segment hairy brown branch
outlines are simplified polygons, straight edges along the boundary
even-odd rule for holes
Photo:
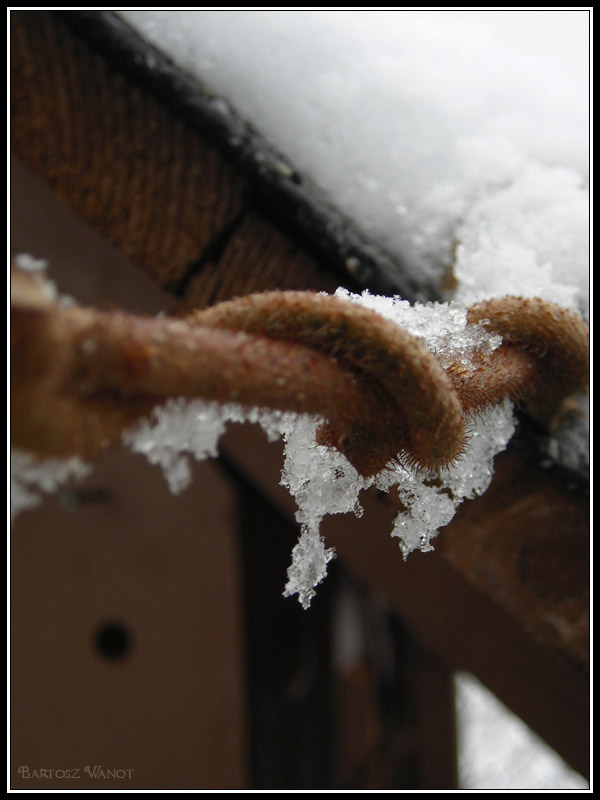
[[[549,430],[559,425],[565,410],[565,404],[571,396],[586,389],[589,382],[589,329],[577,314],[552,303],[536,298],[503,297],[477,304],[468,310],[467,319],[470,324],[480,324],[502,336],[503,340],[500,356],[510,363],[502,371],[499,378],[508,388],[508,395],[521,403],[527,413]],[[520,361],[524,365],[520,370],[515,363]]]
[[[342,451],[362,475],[372,475],[397,457],[420,467],[444,467],[456,459],[465,447],[465,415],[508,396],[525,401],[540,417],[549,415],[560,399],[580,388],[587,371],[587,329],[576,316],[547,303],[506,298],[470,309],[468,322],[484,324],[503,335],[507,343],[491,354],[477,353],[469,367],[457,363],[445,369],[420,341],[376,313],[334,297],[304,292],[271,292],[230,301],[182,319],[141,317],[62,304],[49,296],[43,281],[14,271],[11,329],[12,443],[45,454],[88,453],[117,438],[123,429],[167,397],[194,397],[315,414],[327,419],[319,432],[319,441]],[[552,403],[546,398],[545,385],[552,383]]]
[[[366,415],[336,421],[328,408],[322,412],[330,421],[320,432],[321,442],[338,448],[365,474],[375,473],[402,452],[406,460],[419,466],[436,468],[451,463],[463,451],[465,444],[464,420],[460,404],[452,391],[452,384],[439,363],[419,340],[377,313],[335,297],[305,292],[268,292],[223,303],[191,316],[190,321],[198,325],[240,330],[274,340],[296,343],[334,358],[344,370],[360,378],[362,391],[372,397]]]

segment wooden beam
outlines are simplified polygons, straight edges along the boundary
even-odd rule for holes
[[[576,769],[585,775],[589,774],[589,681],[584,665],[536,639],[535,631],[525,628],[520,618],[501,606],[487,593],[475,587],[468,575],[441,552],[413,554],[404,562],[397,544],[389,535],[397,510],[391,498],[378,492],[366,492],[361,502],[365,510],[360,520],[351,515],[327,516],[321,524],[328,546],[335,546],[337,553],[354,575],[392,604],[423,644],[454,667],[472,672]],[[279,445],[269,445],[261,431],[250,426],[233,426],[221,440],[222,452],[255,486],[288,515],[295,515],[294,500],[278,482],[283,457]],[[503,496],[502,473],[516,456],[509,453],[498,457],[499,476],[481,498],[468,502],[467,513],[476,514],[478,506]],[[532,522],[524,515],[522,521],[524,528]],[[447,533],[441,532],[439,539],[440,544]],[[456,525],[466,524],[459,518]]]

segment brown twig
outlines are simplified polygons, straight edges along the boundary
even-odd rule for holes
[[[561,421],[570,397],[586,389],[589,382],[589,329],[577,314],[552,303],[536,298],[503,297],[479,303],[468,310],[467,318],[468,324],[481,324],[488,330],[499,333],[503,339],[501,356],[511,363],[500,372],[498,379],[508,386],[510,381],[517,381],[508,391],[509,396],[520,402],[528,414],[549,430],[554,429]],[[515,362],[523,362],[522,376]]]
[[[558,398],[579,389],[587,372],[587,328],[575,315],[546,303],[505,298],[471,309],[468,322],[483,324],[503,334],[507,343],[490,354],[476,353],[470,366],[457,363],[445,369],[420,341],[374,312],[337,298],[305,292],[271,292],[226,302],[183,319],[144,317],[61,304],[48,295],[44,282],[16,271],[13,275],[11,358],[12,381],[11,412],[13,443],[43,454],[88,453],[119,436],[122,430],[167,397],[195,397],[320,415],[326,419],[319,432],[319,441],[342,451],[361,474],[372,475],[397,458],[420,467],[440,468],[453,462],[466,447],[465,416],[505,397],[521,398],[541,416],[548,417]],[[553,397],[547,400],[543,382],[551,382]]]
[[[322,412],[330,421],[320,432],[320,441],[340,449],[363,474],[374,474],[402,452],[404,460],[419,466],[436,468],[451,463],[465,448],[465,436],[463,414],[448,377],[441,366],[421,341],[377,313],[335,297],[305,292],[267,292],[230,301],[191,315],[190,322],[197,325],[239,330],[278,341],[293,342],[333,358],[347,372],[359,378],[363,392],[371,396],[366,413],[336,420],[333,408],[324,408]]]

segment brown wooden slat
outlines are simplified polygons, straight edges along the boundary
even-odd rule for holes
[[[256,212],[247,214],[232,234],[219,257],[201,267],[196,276],[191,282],[179,308],[181,312],[212,305],[218,302],[251,293],[278,289],[282,290],[303,289],[332,292],[338,287],[339,283],[335,275],[325,269],[309,254],[273,224]]]
[[[195,464],[194,476],[204,490],[172,496],[160,471],[131,454],[115,451],[98,460],[92,477],[76,490],[57,494],[42,506],[17,517],[12,533],[11,564],[11,785],[16,790],[242,789],[247,785],[245,683],[236,504],[235,489],[214,463]],[[117,625],[131,643],[119,659],[116,648],[101,647],[96,635],[108,624]],[[87,772],[85,767],[100,767],[108,776]],[[64,773],[76,769],[78,777]]]
[[[417,720],[416,731],[419,768],[422,779],[422,788],[429,790],[458,789],[457,742],[454,689],[454,674],[447,661],[421,646],[416,655],[417,691]]]
[[[522,460],[515,453],[505,453],[496,461],[494,491],[485,492],[476,502],[465,502],[439,540],[438,549],[475,588],[483,592],[516,618],[537,642],[563,655],[584,671],[589,668],[589,604],[590,600],[589,527],[589,502],[587,498],[563,485],[540,469]]]
[[[43,11],[11,12],[11,144],[14,153],[53,188],[56,194],[85,218],[113,244],[164,287],[174,287],[207,246],[240,213],[246,184],[226,161],[158,101],[128,81],[62,24],[59,15]]]
[[[140,314],[149,314],[172,311],[176,302],[171,295],[161,290],[150,277],[127,260],[121,252],[83,221],[81,217],[57,198],[47,185],[16,158],[11,155],[10,170],[11,213],[10,218],[10,257],[26,254],[47,261],[49,275],[61,293],[70,295],[81,303],[102,308],[118,308]]]

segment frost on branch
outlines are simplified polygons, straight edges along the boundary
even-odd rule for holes
[[[91,471],[91,466],[85,463],[77,457],[66,459],[39,459],[27,452],[11,447],[11,522],[21,510],[34,507],[40,503],[43,494],[55,492],[60,486],[70,481],[84,479]]]
[[[144,318],[63,304],[46,295],[38,281],[15,279],[15,432],[48,454],[91,452],[115,435],[163,469],[172,492],[180,492],[191,482],[190,456],[199,460],[217,455],[217,443],[228,422],[259,422],[270,439],[283,438],[285,457],[281,481],[296,499],[301,535],[288,576],[285,594],[297,594],[307,607],[332,555],[320,537],[320,522],[327,513],[361,513],[360,492],[372,486],[387,492],[394,486],[403,506],[392,529],[404,557],[417,548],[427,552],[438,529],[449,523],[462,500],[484,492],[490,482],[494,455],[504,448],[514,429],[510,398],[521,399],[526,410],[551,422],[569,409],[570,396],[587,384],[588,331],[577,315],[540,300],[505,297],[467,308],[461,303],[409,305],[406,301],[338,290],[336,298],[312,293],[265,293],[222,304],[182,321]],[[77,470],[71,461],[21,462],[13,470],[19,488],[14,493],[18,508],[35,502],[29,485],[45,492]],[[253,404],[289,411],[258,409]]]
[[[315,588],[326,576],[327,563],[335,556],[334,548],[327,549],[323,539],[318,530],[307,526],[303,526],[301,535],[292,552],[292,563],[288,570],[288,581],[285,588],[284,596],[291,596],[297,593],[300,604],[306,609],[310,606],[311,601],[315,594]]]
[[[143,420],[135,430],[126,431],[123,436],[123,441],[135,452],[144,454],[151,463],[161,466],[171,491],[176,494],[186,488],[192,480],[188,454],[199,460],[217,456],[217,442],[225,429],[226,418],[217,404],[198,400],[185,400],[180,398],[170,400],[163,406],[158,407],[154,410],[152,419]]]
[[[200,459],[216,455],[218,439],[228,422],[259,422],[271,440],[282,437],[284,444],[284,461],[281,482],[294,497],[298,508],[296,518],[301,526],[301,536],[293,552],[284,595],[298,594],[302,606],[308,607],[318,584],[325,578],[327,564],[335,554],[327,548],[319,532],[321,521],[326,514],[346,513],[363,514],[359,498],[361,490],[374,486],[386,492],[396,486],[405,509],[395,520],[392,535],[398,538],[404,558],[415,549],[432,550],[431,541],[441,527],[449,523],[459,503],[484,492],[491,480],[494,456],[505,447],[514,430],[512,404],[508,401],[471,420],[469,444],[464,454],[451,467],[438,471],[419,471],[402,463],[392,464],[374,476],[363,478],[340,452],[317,443],[317,430],[322,422],[319,418],[287,412],[268,411],[194,400],[171,400],[154,411],[154,420],[147,420],[124,435],[124,442],[135,451],[144,453],[152,463],[161,464],[172,491],[181,492],[191,480],[188,456]],[[391,318],[414,335],[422,339],[442,362],[459,359],[466,363],[475,348],[496,349],[502,340],[478,326],[466,326],[466,309],[460,304],[411,305],[398,299],[375,297],[367,293],[357,297],[339,289],[338,296],[349,302],[359,302]]]

